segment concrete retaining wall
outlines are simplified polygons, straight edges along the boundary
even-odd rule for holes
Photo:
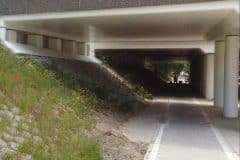
[[[79,61],[70,60],[66,60],[53,58],[45,58],[41,57],[31,56],[32,59],[43,64],[45,64],[49,65],[59,71],[65,73],[73,75],[76,79],[94,89],[99,97],[113,102],[120,106],[122,111],[137,110],[143,107],[144,101],[139,97],[135,94],[124,84],[116,77],[99,64]]]
[[[61,39],[53,38],[48,38],[48,48],[53,50],[61,52],[62,50],[62,43]]]
[[[27,43],[30,45],[40,48],[44,48],[44,43],[43,36],[41,35],[28,35],[27,38]]]

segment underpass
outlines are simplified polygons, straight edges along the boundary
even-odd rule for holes
[[[147,107],[135,117],[131,119],[129,123],[124,126],[125,135],[134,142],[150,144],[146,159],[155,160],[170,160],[178,158],[180,160],[204,159],[219,160],[237,160],[239,156],[239,129],[238,86],[239,54],[239,1],[235,0],[224,1],[206,0],[197,0],[193,1],[175,2],[149,4],[150,1],[133,4],[112,3],[105,6],[89,4],[85,1],[81,4],[60,6],[54,1],[44,8],[42,3],[36,1],[40,9],[33,8],[31,3],[21,3],[21,9],[12,7],[10,2],[6,1],[7,6],[0,17],[0,42],[16,54],[41,57],[57,61],[59,70],[70,70],[72,74],[77,73],[80,79],[93,85],[100,85],[102,89],[110,88],[103,97],[110,94],[117,101],[122,98],[112,90],[117,89],[125,83],[124,75],[131,72],[136,81],[149,90],[154,96],[153,100],[147,102]],[[133,66],[141,62],[137,62],[142,57],[149,58],[153,61],[158,62],[168,61],[190,63],[190,84],[171,84],[155,77],[151,72],[142,68],[133,70]],[[104,65],[104,60],[97,54],[105,54],[116,61],[109,66]],[[124,99],[129,100],[125,103],[127,107],[132,100],[130,95],[136,95],[124,87]],[[124,70],[116,70],[117,61],[124,68]],[[134,64],[127,67],[126,64]]]

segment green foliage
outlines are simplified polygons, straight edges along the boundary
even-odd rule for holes
[[[145,90],[143,86],[139,86],[139,85],[135,87],[134,90],[138,95],[145,99],[153,99],[153,95],[150,93],[148,92],[150,91]]]
[[[186,73],[190,74],[190,63],[185,63],[184,65],[183,63],[183,67],[182,71]]]
[[[146,58],[144,63],[144,67],[149,70],[153,72],[159,76],[161,78],[167,81],[169,81],[174,74],[180,75],[180,72],[184,71],[185,73],[189,73],[190,75],[190,63],[179,63],[164,61],[155,61],[152,59]],[[157,73],[155,73],[154,69],[157,65]]]
[[[93,121],[89,118],[95,108],[99,106],[99,102],[94,93],[87,88],[79,84],[78,81],[73,78],[69,75],[61,74],[48,70],[43,66],[35,63],[29,59],[13,55],[6,49],[0,46],[0,90],[4,92],[7,98],[0,98],[1,101],[13,103],[20,108],[24,114],[32,114],[37,127],[40,129],[40,134],[43,139],[43,143],[39,144],[34,143],[31,139],[19,148],[19,152],[33,155],[33,159],[39,160],[50,159],[92,159],[96,160],[101,159],[101,153],[97,141],[83,136],[83,130],[90,129],[93,125]],[[0,128],[4,127],[7,124],[0,124]],[[22,129],[20,125],[18,129]]]

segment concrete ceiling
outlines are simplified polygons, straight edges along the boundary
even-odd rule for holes
[[[160,12],[158,11],[154,13],[130,14],[113,14],[115,15],[107,14],[101,14],[93,16],[71,16],[62,18],[56,16],[55,19],[53,15],[49,20],[47,15],[43,18],[32,18],[30,19],[26,18],[11,20],[6,20],[5,24],[10,28],[35,32],[49,33],[53,35],[63,35],[64,37],[68,37],[72,39],[77,39],[81,41],[95,42],[112,41],[171,41],[206,40],[208,35],[220,35],[217,33],[212,33],[214,28],[228,17],[234,12],[232,8],[226,7],[227,8],[221,7],[217,8],[211,3],[205,3],[212,6],[212,8],[208,6],[208,8],[190,9],[174,10],[174,6],[168,10]],[[126,9],[122,9],[122,12],[127,11]],[[218,29],[217,32],[221,32]],[[228,34],[226,33],[220,33],[223,34]]]

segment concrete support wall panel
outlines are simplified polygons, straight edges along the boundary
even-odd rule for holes
[[[74,54],[77,54],[78,53],[77,42],[73,41],[66,41],[66,40],[62,42],[62,48],[63,52]]]
[[[42,35],[28,35],[27,38],[27,43],[30,45],[40,48],[44,48],[44,47],[43,43],[44,45],[44,40]]]
[[[48,45],[49,49],[55,50],[61,52],[62,52],[62,40],[61,39],[53,38],[49,38],[48,41]]]
[[[225,46],[224,41],[216,41],[215,46],[214,63],[214,104],[215,106],[223,108],[224,104],[224,49],[225,51],[224,44]]]
[[[27,34],[23,32],[17,32],[17,43],[21,43],[26,44],[27,42]]]
[[[76,54],[80,53],[78,51],[78,43],[74,41],[72,43],[72,53]]]
[[[7,30],[6,36],[6,40],[11,42],[15,42],[16,44],[17,40],[17,31],[11,30]]]
[[[225,71],[224,76],[224,92],[225,90],[224,99],[224,116],[228,118],[234,118],[238,117],[238,85],[239,57],[239,36],[227,36],[225,39],[225,63],[224,67]]]
[[[213,99],[214,82],[214,58],[213,54],[208,54],[204,56],[204,96],[208,99]]]

